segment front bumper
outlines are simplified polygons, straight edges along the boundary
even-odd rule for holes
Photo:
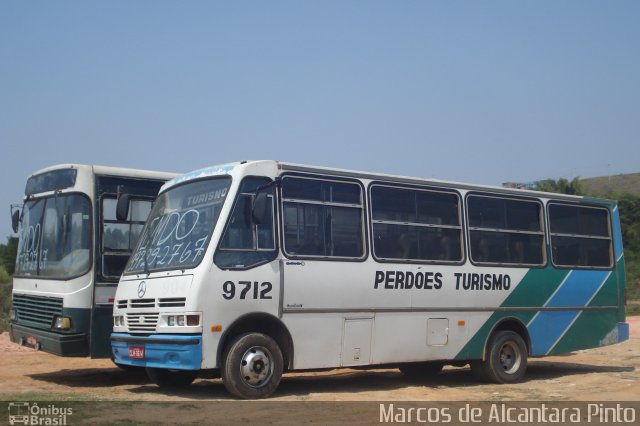
[[[46,352],[61,356],[89,356],[89,346],[87,333],[62,334],[25,326],[11,322],[10,329],[10,338],[12,342]],[[35,344],[29,343],[34,341]]]
[[[190,370],[200,370],[202,361],[202,335],[181,335],[177,334],[165,335],[139,336],[126,333],[112,333],[111,338],[111,346],[115,364],[144,367]],[[129,358],[129,350],[131,346],[144,346],[144,359]]]

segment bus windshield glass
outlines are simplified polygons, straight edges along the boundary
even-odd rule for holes
[[[16,262],[16,276],[35,276],[54,279],[67,279],[79,276],[87,272],[90,267],[91,228],[90,211],[90,203],[88,197],[78,194],[58,195],[27,201],[23,209],[22,226],[19,238],[18,252]]]
[[[125,274],[144,273],[162,270],[192,268],[199,264],[204,254],[228,191],[231,182],[230,178],[214,178],[181,185],[168,190],[158,196],[145,225],[142,234],[125,270]]]

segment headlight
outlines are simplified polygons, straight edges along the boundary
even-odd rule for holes
[[[16,321],[17,317],[15,309],[11,309],[10,312],[10,320],[12,321]]]
[[[170,315],[163,316],[164,318],[163,322],[169,327],[183,327],[187,326],[190,327],[201,326],[201,314],[172,314]]]
[[[125,324],[124,316],[120,315],[115,315],[114,318],[114,326],[118,327],[119,326],[124,326]]]
[[[70,317],[65,316],[59,317],[61,316],[58,316],[54,317],[53,325],[52,329],[63,330],[68,330],[72,328],[72,322]]]
[[[200,316],[201,315],[197,314],[186,315],[187,326],[199,326],[200,324]]]

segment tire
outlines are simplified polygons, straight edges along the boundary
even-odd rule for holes
[[[433,361],[429,362],[407,363],[399,364],[399,370],[406,376],[410,378],[420,380],[432,378],[439,374],[442,370],[444,363],[437,361]]]
[[[146,368],[147,374],[151,381],[163,388],[176,388],[185,387],[191,384],[197,376],[198,372],[194,370],[180,370],[157,368]]]
[[[515,383],[519,381],[523,378],[526,371],[527,363],[527,350],[525,342],[520,335],[512,331],[501,330],[496,332],[491,338],[488,345],[486,358],[484,361],[478,360],[471,363],[472,372],[479,380],[497,383]]]
[[[275,391],[280,382],[283,370],[283,355],[278,345],[270,336],[260,333],[246,333],[235,338],[225,349],[221,374],[224,386],[234,396],[245,399],[255,399],[268,397]]]

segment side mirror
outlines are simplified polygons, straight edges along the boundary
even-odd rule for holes
[[[128,217],[131,194],[123,194],[117,199],[116,212],[116,219],[119,221],[126,221]]]
[[[11,219],[12,219],[12,228],[14,233],[17,233],[19,228],[20,218],[20,211],[21,210],[17,209],[13,211]]]
[[[252,222],[256,224],[262,224],[268,216],[269,201],[267,192],[259,192],[254,196],[252,204]]]

